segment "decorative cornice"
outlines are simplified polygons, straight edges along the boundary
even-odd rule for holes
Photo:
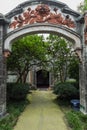
[[[7,14],[4,16],[9,19],[18,14],[19,14],[23,12],[23,9],[20,5],[18,6],[12,10]]]
[[[65,13],[69,14],[75,17],[79,17],[80,15],[80,14],[71,9],[67,6],[66,5],[63,9],[62,7],[62,12]]]
[[[9,24],[10,22],[4,15],[0,13],[0,23],[1,25],[5,24]]]
[[[77,18],[76,17],[76,22],[82,24],[84,24],[84,17],[85,16],[81,15]]]
[[[56,1],[52,0],[29,0],[25,2],[23,2],[23,3],[18,5],[17,7],[12,10],[7,14],[6,15],[5,14],[6,18],[10,18],[18,14],[23,12],[23,8],[29,6],[31,6],[37,4],[46,4],[50,5],[57,6],[62,9],[60,10],[64,13],[70,14],[71,15],[75,17],[79,17],[80,15],[80,14],[76,12],[71,9],[65,4],[61,2],[54,0]]]

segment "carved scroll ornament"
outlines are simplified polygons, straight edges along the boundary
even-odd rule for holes
[[[58,12],[58,9],[56,8],[53,9],[53,12],[51,12],[49,6],[44,4],[40,4],[42,5],[38,5],[35,9],[36,10],[32,10],[30,7],[20,15],[14,17],[14,20],[10,23],[9,28],[11,28],[15,29],[23,26],[27,24],[42,23],[47,22],[52,24],[56,24],[65,25],[70,28],[75,28],[75,25],[74,20],[73,22],[68,14],[66,17],[62,16],[62,14]]]

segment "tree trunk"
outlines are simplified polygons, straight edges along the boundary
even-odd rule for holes
[[[63,70],[60,70],[60,81],[63,82],[64,82],[64,75]]]
[[[26,83],[26,79],[29,71],[27,69],[23,75],[23,79],[22,82],[25,83]]]
[[[17,80],[17,84],[19,82],[22,82],[23,78],[24,77],[22,77],[26,70],[26,65],[23,70],[19,75],[19,76]]]

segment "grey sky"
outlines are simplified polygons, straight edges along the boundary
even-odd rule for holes
[[[0,13],[5,14],[9,12],[19,4],[26,1],[27,0],[0,0]],[[57,0],[67,4],[70,8],[76,11],[77,7],[83,0]]]

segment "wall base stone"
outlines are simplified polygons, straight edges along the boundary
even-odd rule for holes
[[[2,117],[6,115],[6,103],[2,104],[0,104],[0,117]]]

